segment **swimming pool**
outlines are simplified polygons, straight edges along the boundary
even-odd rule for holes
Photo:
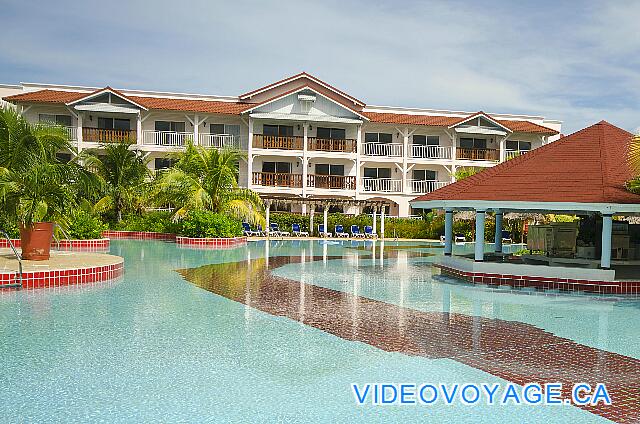
[[[111,253],[125,257],[126,273],[121,281],[51,290],[5,292],[0,295],[0,330],[3,371],[0,375],[2,422],[162,421],[167,422],[562,422],[606,422],[604,417],[572,406],[443,405],[419,406],[356,406],[350,384],[387,382],[440,383],[506,383],[513,370],[535,375],[540,369],[529,369],[537,352],[511,354],[507,361],[501,355],[515,344],[524,349],[540,335],[560,347],[571,346],[578,367],[585,351],[585,367],[592,369],[591,355],[602,360],[594,375],[604,378],[602,367],[611,358],[623,358],[634,366],[640,355],[638,328],[630,323],[640,322],[640,302],[631,300],[477,287],[431,275],[430,261],[443,250],[420,243],[377,243],[365,242],[288,241],[252,242],[246,247],[223,251],[182,249],[171,243],[152,241],[112,240]],[[477,362],[494,343],[502,343],[491,361]],[[550,361],[548,372],[567,372]],[[629,380],[631,395],[637,394],[637,381]],[[458,251],[473,250],[472,245],[457,246]],[[630,412],[639,405],[625,401]],[[440,318],[446,317],[446,335]]]

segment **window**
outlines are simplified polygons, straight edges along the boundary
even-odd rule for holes
[[[315,171],[317,175],[327,175],[340,176],[344,176],[344,165],[320,164],[315,164]]]
[[[185,132],[185,122],[162,121],[155,121],[155,130],[158,131],[184,132]]]
[[[130,130],[130,120],[128,119],[112,118],[98,117],[98,128],[101,129],[126,130]]]
[[[293,126],[279,125],[272,125],[264,124],[263,127],[263,135],[272,136],[277,136],[286,137],[293,136]]]
[[[210,134],[217,135],[227,135],[240,136],[240,125],[234,124],[211,123],[210,126]]]
[[[262,172],[271,173],[284,173],[288,174],[291,173],[291,163],[287,162],[262,162]]]
[[[68,127],[72,126],[72,120],[70,115],[66,115],[44,114],[39,114],[39,122],[43,123],[47,123],[56,124]]]
[[[346,139],[346,133],[345,129],[335,128],[329,128],[317,127],[317,138],[328,139]]]
[[[506,148],[507,150],[520,151],[527,151],[531,150],[532,144],[531,142],[521,141],[507,141],[506,144]]]
[[[365,167],[363,171],[363,177],[366,178],[391,178],[391,169],[389,168],[369,168]]]
[[[434,146],[439,146],[439,136],[414,135],[413,138],[413,144],[416,145],[427,146],[425,145]]]
[[[486,149],[487,143],[486,139],[472,138],[460,138],[460,146],[461,148],[472,149]]]
[[[170,168],[174,165],[175,161],[175,160],[167,158],[155,158],[154,165],[154,169],[158,170],[162,169],[166,169]]]
[[[432,170],[413,170],[413,180],[420,181],[436,181],[437,179],[437,172]]]
[[[365,133],[365,142],[370,143],[386,143],[384,144],[392,143],[392,134],[386,133]]]

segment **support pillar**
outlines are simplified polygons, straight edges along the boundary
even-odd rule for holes
[[[248,134],[247,157],[247,188],[251,189],[253,180],[253,139],[252,141],[253,135],[253,120],[250,116],[248,119]]]
[[[485,216],[486,214],[484,210],[476,210],[476,226],[475,249],[475,254],[474,258],[477,263],[483,261],[484,253],[485,226]]]
[[[268,238],[270,234],[270,208],[271,202],[267,202],[265,213],[266,223],[266,232]]]
[[[83,143],[83,116],[81,111],[78,111],[77,120],[77,132],[76,134],[78,151],[79,153],[82,149]]]
[[[310,225],[309,232],[310,236],[313,236],[314,232],[314,219],[315,205],[310,205]]]
[[[193,143],[195,145],[200,145],[199,134],[199,126],[201,122],[200,122],[198,114],[195,114],[193,124],[193,132],[194,136]]]
[[[453,210],[449,209],[445,211],[445,242],[444,253],[447,257],[452,255],[453,235]]]
[[[380,229],[380,238],[383,239],[384,239],[385,233],[385,220],[384,222],[385,214],[385,206],[383,205],[381,209],[381,215],[380,220],[381,218]]]
[[[495,237],[494,244],[495,242],[495,247],[494,251],[497,253],[502,253],[502,239],[503,217],[503,212],[496,212],[495,217]]]
[[[323,218],[324,234],[322,234],[323,237],[327,237],[328,231],[328,212],[329,206],[327,203],[324,208],[323,214]]]
[[[611,258],[612,236],[612,214],[602,214],[602,237],[601,264],[601,268],[605,269],[609,269],[611,265]]]
[[[373,234],[377,234],[377,206],[374,206],[373,209],[373,221],[372,230]]]
[[[139,146],[143,145],[142,121],[141,112],[139,111],[137,115],[136,126],[136,144]]]

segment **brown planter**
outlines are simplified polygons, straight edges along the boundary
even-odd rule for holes
[[[38,222],[29,227],[20,227],[21,244],[22,254],[22,259],[35,261],[48,260],[50,257],[50,248],[53,238],[54,222]]]

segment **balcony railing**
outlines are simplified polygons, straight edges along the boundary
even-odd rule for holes
[[[226,147],[245,150],[247,149],[247,141],[246,137],[236,135],[226,134],[213,134],[203,133],[199,134],[199,138],[198,142],[200,146],[211,148],[221,148]]]
[[[100,143],[121,142],[136,143],[136,130],[121,130],[105,129],[82,127],[82,136],[83,142],[95,142]]]
[[[422,193],[424,194],[429,193],[442,187],[443,187],[450,183],[445,181],[425,180],[411,180],[412,193]]]
[[[505,153],[505,160],[509,160],[526,153],[529,151],[527,150],[506,150]]]
[[[356,190],[356,178],[353,176],[345,176],[323,175],[308,175],[307,183],[309,187],[312,187],[324,189],[333,189]]]
[[[457,151],[456,155],[457,159],[476,160],[495,161],[499,161],[499,151],[495,149],[477,149],[461,148],[457,148]]]
[[[451,159],[451,148],[447,147],[430,145],[417,145],[413,144],[412,147],[412,157],[415,158],[445,159]]]
[[[403,144],[399,143],[382,143],[370,142],[363,144],[363,151],[364,155],[375,156],[400,157],[403,155]]]
[[[150,145],[172,147],[184,147],[188,140],[193,140],[193,134],[188,132],[160,131],[145,130],[147,131],[143,131],[143,145]]]
[[[363,190],[373,192],[402,192],[402,180],[397,179],[385,178],[379,178],[375,179],[371,178],[363,178]]]
[[[353,139],[332,139],[312,137],[307,137],[309,150],[317,151],[338,152],[355,153],[357,149],[357,141]]]
[[[302,188],[302,174],[279,173],[257,172],[253,172],[252,184],[259,186],[274,186],[283,187]]]
[[[304,138],[300,136],[274,136],[258,134],[253,134],[253,147],[257,148],[272,149],[295,150],[302,150]]]

